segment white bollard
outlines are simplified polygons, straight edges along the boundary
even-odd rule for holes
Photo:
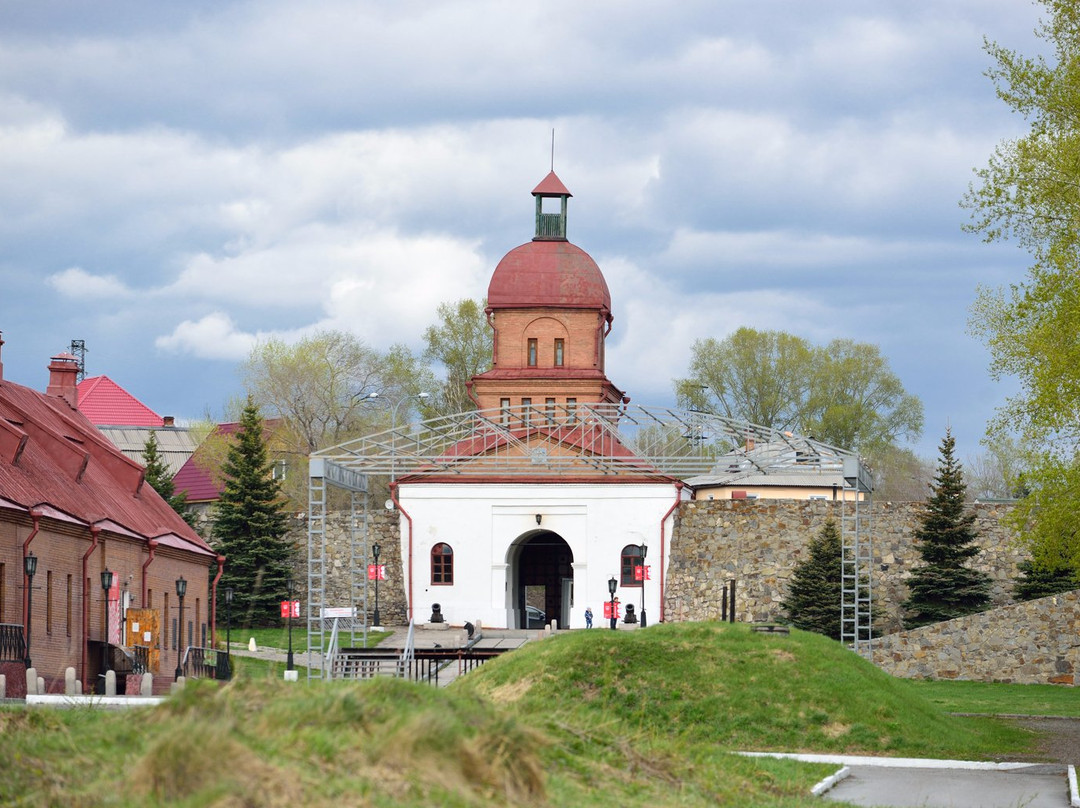
[[[36,669],[32,667],[25,670],[26,683],[26,695],[36,695],[37,693],[36,687],[38,679]]]
[[[142,675],[140,685],[140,695],[145,696],[153,696],[153,673],[147,672]]]
[[[294,682],[298,681],[298,671],[294,669],[292,670],[284,670],[284,681],[290,682]]]
[[[40,695],[45,695],[46,691],[45,686],[45,682],[44,678],[39,676],[37,679],[37,687],[36,692]]]
[[[77,688],[76,669],[69,666],[65,670],[65,695],[72,696],[80,694]]]
[[[0,674],[0,699],[6,698],[6,674]]]
[[[249,652],[255,653],[258,649],[257,650],[257,645],[254,637],[250,637],[248,645]]]
[[[108,670],[105,675],[105,693],[106,697],[116,697],[116,673],[112,670]]]

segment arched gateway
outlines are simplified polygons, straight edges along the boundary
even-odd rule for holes
[[[538,529],[526,532],[511,544],[507,554],[510,582],[509,601],[513,610],[513,625],[517,628],[539,628],[555,619],[561,628],[570,624],[570,613],[574,603],[573,576],[573,553],[568,543],[556,533],[549,530]]]

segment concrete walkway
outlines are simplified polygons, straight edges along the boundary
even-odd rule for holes
[[[839,767],[837,773],[816,786],[814,792],[828,800],[885,808],[1080,808],[1075,768],[1061,764],[995,763],[949,760],[913,759],[828,755],[745,753],[751,756],[785,757],[810,762],[835,763]]]

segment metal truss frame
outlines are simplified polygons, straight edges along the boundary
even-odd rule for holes
[[[459,413],[398,426],[315,452],[311,456],[309,555],[309,647],[322,647],[325,582],[325,485],[338,486],[362,496],[364,514],[351,513],[352,524],[361,526],[360,535],[353,537],[353,564],[367,557],[367,477],[385,475],[421,482],[426,478],[439,481],[619,479],[680,480],[707,474],[723,475],[724,484],[737,484],[740,478],[814,472],[829,473],[844,480],[841,520],[843,551],[842,639],[859,653],[869,654],[872,622],[870,580],[873,556],[870,523],[872,479],[856,453],[788,432],[705,412],[624,404],[586,403],[574,405],[528,405]],[[349,571],[354,596],[364,590],[359,569]]]

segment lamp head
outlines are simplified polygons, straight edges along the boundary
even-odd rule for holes
[[[114,575],[112,571],[106,569],[101,572],[101,581],[102,589],[106,591],[111,590]]]
[[[224,597],[226,605],[231,605],[234,595],[234,589],[231,587],[226,587],[224,590]]]
[[[176,580],[176,592],[178,597],[182,598],[186,595],[187,582],[182,576]]]
[[[24,558],[24,571],[27,577],[32,578],[36,574],[37,559],[32,552]]]
[[[617,590],[618,583],[615,577],[613,575],[608,582],[609,593],[613,596]]]
[[[380,554],[381,550],[381,546],[377,541],[372,546],[372,553],[375,559],[377,560]]]
[[[536,514],[535,517],[536,524],[539,526],[541,524],[542,520],[542,514]]]
[[[647,545],[643,542],[640,546],[641,559],[645,559],[647,556]]]

